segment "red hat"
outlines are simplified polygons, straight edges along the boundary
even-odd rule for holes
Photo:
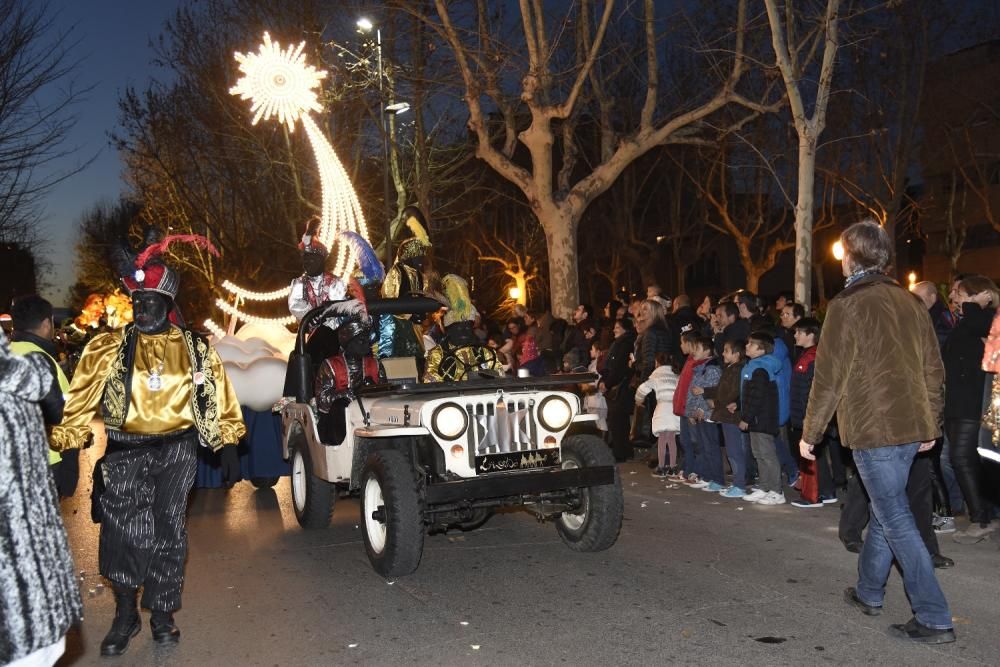
[[[164,264],[159,257],[171,243],[178,242],[192,243],[207,250],[216,256],[220,256],[218,252],[208,239],[200,235],[173,235],[165,237],[162,241],[151,245],[138,255],[130,269],[132,273],[121,276],[123,283],[130,294],[136,291],[146,290],[158,292],[172,298],[176,297],[179,287],[179,276],[174,270]]]

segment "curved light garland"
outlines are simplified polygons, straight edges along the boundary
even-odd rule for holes
[[[222,299],[216,299],[216,306],[224,312],[245,322],[261,324],[269,324],[290,325],[296,323],[296,318],[291,315],[281,318],[268,318],[255,316],[244,313],[234,306]]]
[[[224,338],[226,334],[225,331],[210,318],[208,318],[203,322],[203,326],[211,332],[216,338],[220,339]]]
[[[227,291],[240,298],[249,301],[256,301],[267,302],[276,300],[285,297],[290,293],[291,287],[287,286],[283,288],[269,292],[255,292],[242,288],[226,279],[221,286]]]
[[[303,53],[305,42],[283,49],[266,31],[256,53],[234,53],[242,76],[229,92],[251,102],[252,125],[274,118],[293,132],[297,121],[301,121],[314,153],[319,173],[322,195],[322,205],[318,239],[330,249],[335,259],[332,273],[344,279],[353,269],[358,258],[350,244],[340,242],[338,235],[343,231],[354,231],[368,241],[368,232],[361,206],[346,171],[329,142],[311,117],[311,112],[321,112],[322,108],[316,92],[327,73],[307,64]],[[248,301],[272,301],[288,296],[290,286],[268,292],[256,292],[246,289],[226,280],[222,286],[233,295]],[[215,302],[221,310],[245,322],[293,324],[296,320],[293,316],[273,319],[251,316],[220,299]]]

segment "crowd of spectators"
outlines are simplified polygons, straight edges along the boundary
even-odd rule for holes
[[[579,304],[569,322],[519,307],[502,332],[491,335],[479,324],[483,338],[502,354],[511,372],[534,375],[591,370],[599,381],[582,387],[584,410],[597,414],[599,427],[618,461],[644,457],[656,476],[728,498],[768,505],[791,504],[799,508],[821,508],[859,497],[862,510],[842,513],[840,536],[848,550],[859,551],[867,510],[865,496],[847,449],[841,444],[835,416],[816,447],[815,462],[802,459],[798,449],[810,395],[817,350],[822,343],[822,316],[782,292],[769,301],[745,289],[716,299],[707,296],[696,302],[687,294],[670,297],[651,284],[644,294],[610,301],[598,312],[588,304]],[[917,486],[928,489],[925,535],[953,534],[956,541],[975,543],[989,538],[996,529],[993,484],[986,481],[977,447],[989,443],[990,433],[982,427],[982,417],[991,395],[992,377],[981,369],[985,343],[1000,295],[994,282],[982,275],[956,275],[946,300],[933,283],[918,283],[910,289],[914,298],[925,306],[940,346],[945,372],[944,437],[914,464]],[[956,532],[955,515],[967,514],[971,526]],[[950,563],[932,543],[936,566]]]

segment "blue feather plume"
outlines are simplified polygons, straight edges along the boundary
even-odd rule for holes
[[[371,245],[361,236],[355,232],[349,231],[343,231],[339,234],[345,238],[346,242],[350,243],[358,257],[359,266],[364,277],[367,282],[375,282],[382,283],[385,277],[385,270]]]

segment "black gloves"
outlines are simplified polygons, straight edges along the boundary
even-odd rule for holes
[[[220,460],[223,484],[229,487],[233,486],[241,477],[240,463],[236,445],[227,445],[222,447],[220,454]]]
[[[73,496],[77,487],[79,476],[79,449],[66,449],[61,452],[61,462],[55,466],[55,478],[57,490],[60,497],[69,497]]]

